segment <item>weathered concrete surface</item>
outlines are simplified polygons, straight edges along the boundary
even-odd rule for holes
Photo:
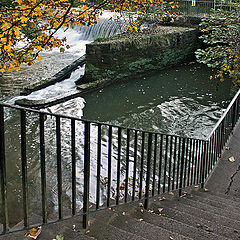
[[[85,75],[82,83],[86,83],[96,81],[107,81],[112,80],[116,81],[121,79],[133,77],[138,75],[160,70],[171,67],[183,62],[193,59],[195,50],[199,47],[199,41],[198,37],[199,33],[196,28],[173,27],[161,26],[156,26],[156,27],[142,33],[134,33],[124,34],[100,41],[96,41],[87,45],[86,54],[86,64]]]
[[[217,165],[214,172],[207,182],[205,187],[212,191],[218,192],[222,194],[230,195],[234,197],[240,197],[240,123],[239,123],[236,128],[229,142],[228,146],[224,152],[221,159]],[[235,161],[235,162],[228,161],[230,157],[234,157]]]

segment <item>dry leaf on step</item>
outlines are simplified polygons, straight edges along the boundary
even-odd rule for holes
[[[230,162],[235,162],[235,158],[233,156],[228,159]]]
[[[30,231],[26,233],[25,236],[26,236],[33,239],[37,239],[37,238],[41,232],[42,228],[41,226],[39,227],[33,228],[29,230]]]

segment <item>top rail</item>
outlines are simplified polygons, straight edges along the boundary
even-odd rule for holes
[[[198,138],[179,136],[179,135],[160,133],[162,132],[151,131],[139,129],[131,128],[117,125],[113,125],[102,122],[91,120],[87,120],[75,117],[62,114],[55,113],[51,113],[46,111],[37,110],[35,109],[18,106],[1,102],[0,101],[0,106],[11,108],[19,110],[24,110],[30,112],[41,114],[45,114],[49,116],[64,118],[66,119],[80,121],[84,123],[90,123],[98,125],[106,126],[110,126],[115,128],[119,128],[127,130],[128,129],[132,131],[145,132],[145,133],[156,134],[172,137],[177,137],[189,139],[193,140],[197,140],[205,142],[208,140],[204,139]]]
[[[214,128],[211,132],[206,139],[208,141],[212,136],[216,130],[223,121],[227,115],[228,113],[231,109],[233,105],[236,101],[238,98],[240,94],[240,88],[230,103],[220,119],[218,121]]]

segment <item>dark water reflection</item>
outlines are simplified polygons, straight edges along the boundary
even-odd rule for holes
[[[83,118],[88,119],[102,121],[122,126],[175,134],[183,136],[187,136],[203,138],[207,136],[218,119],[221,115],[224,108],[226,108],[231,98],[231,81],[227,81],[220,83],[209,79],[212,72],[209,68],[196,64],[192,64],[179,67],[157,73],[151,76],[144,77],[133,80],[126,83],[119,83],[88,95],[84,97],[86,103],[83,112]]]

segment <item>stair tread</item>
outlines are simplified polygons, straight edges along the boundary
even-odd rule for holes
[[[196,199],[201,202],[210,204],[212,206],[220,208],[228,208],[228,210],[232,210],[238,212],[240,212],[240,201],[239,203],[235,203],[230,200],[227,198],[223,199],[216,196],[213,196],[209,194],[205,193],[197,193],[195,194],[194,195],[194,199]]]
[[[182,199],[184,204],[190,205],[192,206],[197,205],[199,209],[203,209],[203,210],[211,212],[215,214],[225,216],[233,220],[240,220],[240,214],[237,213],[231,209],[226,208],[222,208],[210,205],[209,203],[204,203],[193,197],[194,198]],[[185,200],[187,201],[184,201]]]
[[[206,231],[210,231],[219,235],[221,235],[228,238],[230,237],[233,239],[240,237],[240,230],[238,230],[223,225],[218,221],[210,221],[206,219],[196,216],[190,214],[177,209],[178,208],[174,208],[167,206],[166,206],[163,201],[160,205],[158,204],[154,204],[151,206],[156,212],[160,213],[159,210],[160,208],[161,214],[165,214],[166,216],[191,226],[200,228]]]
[[[107,224],[105,224],[105,222],[101,220],[95,220],[93,225],[90,228],[88,235],[96,238],[99,240],[111,239],[118,240],[126,239],[127,240],[146,240],[148,239],[129,232],[127,232],[121,229],[111,225]]]
[[[118,227],[120,226],[120,228],[125,230],[126,231],[131,232],[137,235],[140,235],[147,238],[149,240],[161,239],[165,239],[169,240],[170,239],[179,240],[184,239],[188,240],[192,238],[185,237],[179,234],[174,233],[165,229],[147,222],[145,222],[143,218],[134,218],[125,215],[125,216],[119,218],[119,217],[112,222],[111,225],[115,225],[113,226]]]
[[[168,240],[172,238],[176,239],[177,240],[189,240],[192,238],[185,237],[167,230],[158,226],[153,225],[149,223],[145,222],[140,218],[132,218],[129,214],[129,213],[124,211],[127,209],[130,209],[130,212],[135,210],[134,206],[127,204],[129,205],[125,205],[119,206],[102,211],[97,212],[92,214],[92,218],[96,219],[96,220],[101,219],[102,222],[108,225],[111,225],[115,227],[131,233],[145,237],[150,240],[151,239],[164,239]],[[93,224],[95,224],[94,222],[95,220],[93,220]],[[92,225],[90,228],[91,229]]]
[[[153,225],[158,226],[167,230],[171,232],[179,234],[183,236],[195,239],[220,239],[224,240],[229,238],[227,238],[222,236],[220,236],[211,232],[207,232],[199,228],[195,228],[191,226],[175,220],[173,219],[151,213],[145,210],[141,213],[141,208],[135,206],[135,207],[122,208],[125,212],[128,215],[133,218],[139,218],[143,219],[144,222],[147,222]],[[117,211],[120,211],[121,209],[118,208]]]
[[[159,207],[161,207],[162,203],[164,202],[165,205],[170,208],[175,209],[181,212],[189,214],[193,216],[201,218],[211,222],[217,222],[222,225],[230,228],[234,226],[234,230],[235,229],[240,231],[240,221],[231,219],[229,217],[217,214],[216,214],[205,209],[205,210],[198,208],[199,207],[195,204],[190,204],[192,205],[186,204],[186,201],[181,200],[183,199],[179,199],[176,201],[160,201],[159,203]],[[155,204],[158,203],[158,202],[155,202]]]

